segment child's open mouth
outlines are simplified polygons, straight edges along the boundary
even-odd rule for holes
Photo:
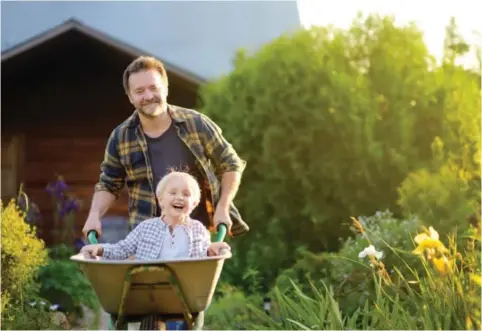
[[[172,206],[173,208],[179,210],[181,210],[185,207],[181,204],[173,204]]]

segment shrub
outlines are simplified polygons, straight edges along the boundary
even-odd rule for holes
[[[2,329],[39,329],[52,328],[51,316],[48,311],[44,311],[39,305],[32,307],[28,304],[32,301],[40,301],[38,294],[39,286],[34,280],[41,266],[45,265],[47,258],[44,242],[36,237],[34,228],[24,221],[25,215],[12,199],[6,207],[1,201],[1,224],[2,238],[1,263],[2,271],[1,276],[2,324]]]
[[[205,328],[213,330],[231,330],[235,329],[239,330],[248,328],[256,319],[256,313],[254,313],[250,307],[260,307],[262,304],[262,299],[258,296],[254,296],[246,297],[243,292],[230,286],[224,286],[220,291],[219,295],[215,298],[207,310],[205,317]]]
[[[431,224],[438,229],[444,235],[459,229],[465,229],[469,223],[471,217],[480,215],[480,178],[454,164],[445,164],[439,168],[436,172],[432,172],[427,169],[421,169],[409,175],[399,188],[399,203],[406,216],[416,214],[425,225]]]
[[[290,330],[353,329],[375,330],[379,329],[406,330],[422,329],[427,330],[481,330],[481,301],[480,292],[481,288],[480,271],[481,260],[480,249],[480,228],[470,228],[471,234],[466,236],[467,246],[462,249],[456,246],[454,238],[448,239],[448,245],[443,244],[436,231],[432,228],[418,235],[414,239],[418,246],[412,251],[413,255],[419,257],[423,267],[421,274],[413,269],[403,275],[396,265],[394,275],[388,273],[383,263],[378,259],[376,250],[371,250],[366,257],[369,263],[366,268],[372,271],[370,276],[374,281],[373,299],[359,305],[355,311],[349,314],[340,310],[333,288],[326,286],[312,286],[310,291],[303,291],[293,282],[292,290],[288,296],[278,288],[273,291],[277,309],[273,312],[273,316],[267,317],[254,308],[250,308],[262,322],[254,321],[247,328],[252,329]]]
[[[19,211],[13,199],[4,209],[3,201],[1,205],[2,213],[2,279],[2,288],[8,289],[12,297],[20,298],[24,289],[31,285],[34,277],[39,268],[46,263],[47,254],[44,243],[35,236],[35,229],[24,222],[23,213]]]
[[[60,244],[49,249],[49,257],[48,264],[41,268],[38,275],[38,281],[41,285],[40,291],[41,295],[53,303],[58,304],[70,315],[82,317],[82,310],[81,305],[85,305],[94,311],[98,311],[100,307],[98,299],[89,281],[78,265],[69,258],[76,253],[73,249],[63,244]]]
[[[224,131],[225,135],[248,164],[237,199],[241,212],[250,223],[254,235],[236,240],[238,269],[231,273],[241,275],[248,267],[258,270],[266,283],[271,284],[279,271],[295,262],[294,251],[303,244],[311,251],[336,251],[340,246],[339,238],[349,236],[349,231],[341,224],[352,215],[371,215],[378,210],[391,210],[397,217],[401,217],[397,189],[410,173],[430,166],[434,155],[431,146],[437,136],[443,141],[446,160],[449,156],[471,173],[477,169],[477,147],[480,143],[480,78],[453,64],[454,59],[463,49],[442,66],[437,66],[424,43],[422,34],[414,25],[396,26],[393,18],[371,16],[355,20],[347,31],[319,26],[284,35],[251,54],[241,51],[237,54],[232,72],[202,89],[203,109]],[[265,247],[283,248],[276,257],[265,253]],[[446,43],[447,48],[454,46],[457,41],[453,38]]]
[[[335,253],[325,253],[316,254],[308,252],[303,252],[303,257],[299,259],[293,267],[282,272],[276,282],[277,287],[286,295],[288,295],[287,289],[293,290],[291,281],[295,282],[301,291],[311,291],[312,285],[318,288],[325,286],[333,286],[333,294],[344,313],[351,314],[368,300],[373,298],[375,285],[374,280],[371,276],[372,270],[359,259],[354,259],[363,249],[371,244],[378,248],[383,254],[382,261],[390,274],[394,274],[394,266],[398,266],[404,273],[409,270],[404,266],[407,262],[412,266],[422,267],[416,263],[417,258],[406,253],[413,245],[411,234],[418,230],[421,224],[416,217],[410,217],[402,220],[398,219],[389,211],[379,211],[368,217],[359,217],[357,221],[359,225],[353,228],[355,235],[345,240],[340,250]]]

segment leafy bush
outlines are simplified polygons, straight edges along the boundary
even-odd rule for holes
[[[471,234],[466,236],[467,246],[461,250],[455,244],[454,238],[448,240],[447,248],[441,241],[437,232],[432,228],[418,235],[413,239],[419,246],[411,253],[420,258],[423,268],[421,274],[413,269],[402,275],[398,266],[394,266],[395,274],[389,274],[384,265],[376,256],[375,250],[367,255],[369,263],[368,270],[372,270],[370,277],[374,279],[374,298],[359,305],[355,311],[349,314],[341,310],[332,287],[324,286],[312,286],[310,291],[302,291],[294,282],[289,296],[277,287],[273,292],[277,308],[270,317],[264,316],[254,307],[249,307],[260,321],[254,321],[248,325],[248,329],[262,329],[283,330],[356,329],[373,330],[377,329],[408,330],[422,329],[427,330],[441,329],[446,330],[481,330],[481,301],[480,292],[481,288],[480,267],[481,263],[480,244],[480,229],[470,228]],[[410,264],[404,259],[405,264]]]
[[[425,169],[419,170],[409,175],[402,184],[399,190],[399,203],[406,215],[417,214],[425,225],[431,224],[435,226],[441,233],[445,235],[458,229],[465,229],[469,223],[471,217],[480,215],[480,177],[476,177],[469,172],[453,164],[445,164],[437,172],[433,173]]]
[[[235,284],[247,286],[243,279],[244,270],[255,269],[270,287],[278,272],[294,264],[296,248],[304,246],[311,252],[336,251],[349,232],[342,223],[352,215],[371,215],[378,210],[391,210],[397,218],[401,216],[397,189],[410,173],[431,166],[434,156],[431,147],[437,136],[444,143],[445,162],[450,155],[454,162],[473,174],[477,171],[477,153],[480,140],[480,76],[453,65],[455,57],[466,50],[462,48],[438,67],[423,41],[422,33],[413,25],[395,26],[393,18],[370,17],[357,19],[347,31],[319,26],[282,36],[251,54],[241,51],[236,55],[233,72],[202,89],[203,109],[224,131],[225,135],[248,163],[237,199],[241,212],[250,223],[252,234],[235,242],[237,254],[229,272]],[[456,33],[450,33],[445,44],[447,51],[457,49]]]
[[[1,264],[2,270],[1,277],[2,329],[48,329],[53,327],[50,314],[39,306],[33,307],[29,306],[30,301],[39,301],[38,290],[39,286],[34,281],[40,267],[46,264],[47,258],[44,242],[36,237],[34,228],[24,221],[25,215],[17,206],[15,200],[11,200],[6,208],[1,201],[1,223],[2,237]]]
[[[16,205],[14,199],[5,207],[1,203],[2,217],[1,223],[2,227],[2,288],[8,290],[12,297],[21,297],[23,290],[32,284],[33,279],[40,266],[45,264],[47,256],[44,243],[35,236],[35,229],[24,222],[23,214]]]
[[[318,288],[325,286],[333,286],[334,295],[344,313],[350,314],[369,299],[374,297],[374,292],[375,285],[374,280],[371,276],[372,270],[359,259],[354,258],[370,244],[379,249],[383,254],[382,261],[390,274],[394,274],[394,265],[404,272],[408,271],[404,265],[408,262],[412,267],[416,266],[416,257],[405,254],[413,245],[411,234],[417,231],[421,225],[416,216],[401,220],[397,219],[390,211],[378,212],[374,216],[364,217],[359,217],[354,224],[358,226],[354,228],[355,235],[346,239],[338,253],[325,253],[316,254],[308,252],[303,252],[303,257],[299,259],[293,267],[282,272],[275,282],[277,286],[286,296],[291,292],[286,289],[294,290],[290,281],[294,281],[302,291],[311,291],[312,285]],[[392,247],[398,248],[394,251]]]
[[[67,312],[71,314],[74,313],[78,316],[82,316],[82,312],[81,305],[84,305],[95,311],[99,310],[100,304],[90,283],[78,265],[68,259],[75,254],[73,249],[63,244],[60,244],[49,249],[49,257],[48,264],[41,268],[38,277],[38,281],[41,285],[40,293],[46,298],[53,303],[58,304]]]
[[[220,289],[220,294],[213,300],[206,312],[205,319],[205,328],[213,330],[231,330],[235,329],[239,330],[244,329],[256,320],[256,314],[252,312],[249,307],[259,307],[263,304],[261,298],[257,296],[246,297],[243,292],[235,288],[228,286],[226,286]]]
[[[53,330],[58,329],[58,325],[55,323],[54,314],[49,309],[50,305],[42,298],[38,297],[28,303],[22,303],[19,301],[13,301],[7,297],[7,294],[2,294],[2,329],[9,330]],[[29,293],[28,297],[31,299],[35,297],[35,293]],[[32,305],[33,301],[37,303],[36,305]],[[4,304],[4,299],[5,301],[5,307]]]

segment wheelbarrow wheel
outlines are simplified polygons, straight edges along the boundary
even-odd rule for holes
[[[150,315],[145,317],[141,320],[140,330],[167,330],[167,327],[165,321],[158,315]]]

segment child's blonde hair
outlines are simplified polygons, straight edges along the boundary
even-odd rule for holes
[[[200,201],[201,192],[200,191],[200,187],[197,181],[193,176],[188,173],[179,171],[171,171],[162,178],[159,182],[156,188],[156,196],[159,200],[161,198],[169,182],[169,180],[175,177],[179,177],[185,179],[188,184],[189,188],[192,190],[194,202],[197,203]]]

